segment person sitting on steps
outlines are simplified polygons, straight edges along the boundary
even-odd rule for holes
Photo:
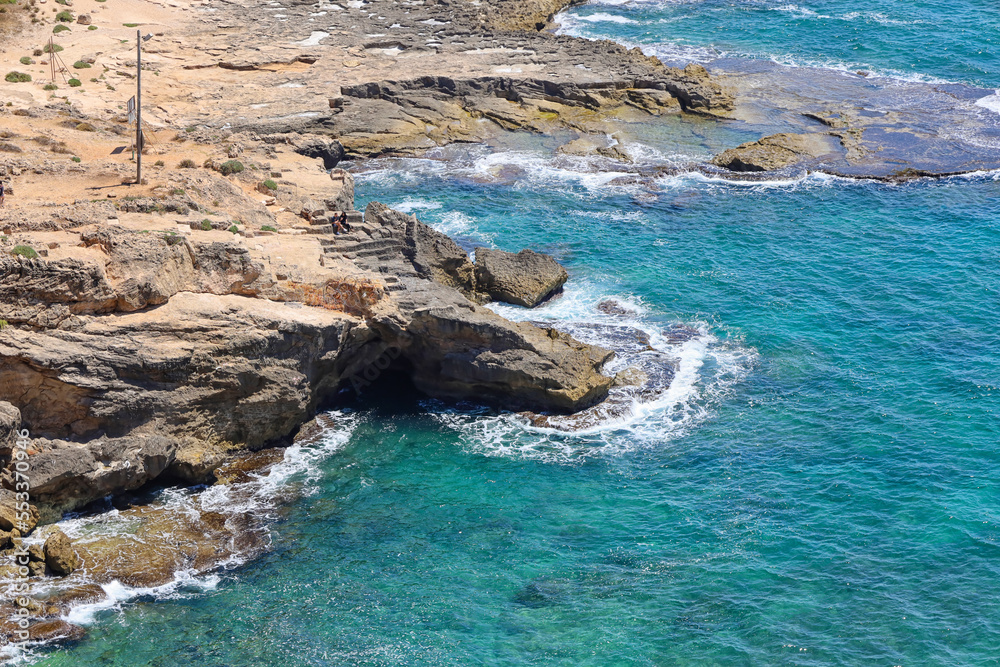
[[[335,234],[338,235],[345,232],[350,231],[344,227],[341,223],[341,217],[336,214],[331,216],[331,222]]]
[[[340,226],[344,228],[349,234],[351,231],[351,227],[347,220],[347,215],[346,211],[342,211],[339,218],[339,222]]]

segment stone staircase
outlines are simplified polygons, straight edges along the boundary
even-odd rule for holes
[[[360,220],[353,220],[349,212],[348,222],[351,226],[352,232],[343,234],[334,234],[331,225],[314,225],[314,227],[330,227],[330,231],[322,232],[325,236],[319,240],[325,255],[345,259],[352,262],[361,268],[381,275],[390,292],[404,291],[407,287],[399,281],[398,275],[417,275],[407,263],[402,261],[403,243],[396,239],[382,236],[382,231],[366,224]],[[361,214],[357,212],[360,219]]]

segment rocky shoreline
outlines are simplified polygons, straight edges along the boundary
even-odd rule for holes
[[[168,510],[130,506],[152,533],[168,523],[185,545],[116,561],[117,542],[70,546],[46,524],[107,497],[127,498],[152,484],[240,484],[248,470],[263,471],[281,458],[266,450],[309,436],[309,421],[345,391],[377,391],[383,373],[403,375],[425,395],[456,401],[469,400],[527,414],[534,424],[558,429],[598,421],[640,395],[647,374],[669,383],[669,359],[657,368],[604,372],[615,353],[544,325],[510,322],[482,305],[494,300],[532,308],[558,292],[570,276],[553,259],[528,250],[516,254],[477,248],[474,261],[453,240],[411,216],[375,202],[355,212],[353,176],[337,167],[342,160],[417,154],[453,144],[490,142],[515,132],[557,138],[561,154],[604,157],[629,170],[628,127],[683,119],[702,128],[753,120],[758,92],[740,78],[693,64],[672,68],[634,48],[552,34],[552,17],[574,2],[533,0],[293,3],[286,7],[219,2],[157,3],[124,8],[155,36],[145,48],[148,117],[159,135],[147,151],[145,181],[135,184],[123,148],[129,132],[120,106],[134,76],[134,33],[93,0],[78,0],[73,11],[97,27],[62,39],[73,59],[105,70],[78,91],[52,93],[35,84],[4,83],[0,120],[0,177],[8,186],[8,205],[0,210],[0,531],[0,548],[12,555],[16,530],[14,438],[22,428],[30,433],[31,532],[54,545],[36,549],[31,572],[40,581],[72,570],[74,548],[92,582],[82,590],[66,589],[34,610],[33,638],[78,637],[81,631],[58,620],[72,600],[100,598],[98,583],[119,580],[142,586],[163,585],[184,561],[202,573],[232,557],[266,548],[258,527],[239,523],[238,514],[204,515],[181,526]],[[920,149],[940,162],[898,159],[910,149],[905,143],[876,146],[864,135],[880,122],[903,123],[905,119],[809,108],[795,122],[811,123],[730,147],[696,169],[733,178],[779,175],[808,169],[895,180],[1000,166],[990,151],[942,161],[931,138]],[[3,47],[3,62],[29,59],[50,29],[27,22],[40,6],[28,0],[21,31]],[[346,213],[351,232],[334,233],[340,213]],[[634,167],[638,175],[656,176],[664,170]]]

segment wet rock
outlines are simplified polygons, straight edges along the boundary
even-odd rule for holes
[[[57,575],[68,575],[81,566],[81,560],[68,537],[61,530],[57,530],[47,538],[44,544],[44,559],[47,566]]]
[[[636,311],[628,308],[619,302],[618,301],[609,299],[602,301],[597,304],[597,311],[610,315],[621,317],[629,317],[637,315]]]
[[[80,584],[67,589],[55,587],[38,596],[38,599],[49,605],[56,606],[63,613],[73,606],[101,601],[108,597],[103,588],[98,584]]]
[[[117,580],[129,586],[148,587],[163,585],[173,580],[178,569],[190,569],[197,573],[208,572],[234,557],[249,558],[260,554],[267,545],[266,533],[259,526],[260,517],[240,513],[226,514],[193,510],[183,512],[159,505],[137,507],[121,512],[120,517],[131,522],[129,534],[104,535],[101,539],[78,544],[76,548],[87,565],[87,573],[97,584]]]
[[[568,155],[583,156],[597,155],[625,162],[631,162],[630,156],[622,150],[618,144],[608,145],[608,141],[603,137],[591,137],[587,136],[575,139],[559,147],[557,152]]]
[[[737,172],[753,172],[772,171],[795,165],[809,159],[831,154],[834,150],[830,136],[823,134],[793,134],[783,133],[765,137],[757,141],[745,143],[735,148],[726,150],[712,159],[712,164]]]
[[[663,335],[666,336],[668,342],[672,344],[680,344],[701,336],[701,332],[689,326],[681,324],[676,324],[663,331]]]
[[[36,562],[44,562],[46,559],[44,548],[42,544],[33,544],[28,547],[28,555],[29,561]]]
[[[70,642],[82,640],[86,635],[86,631],[83,627],[58,619],[48,619],[32,624],[28,629],[30,641],[47,642],[58,640],[65,642]]]
[[[568,272],[550,256],[525,249],[516,254],[503,251],[484,248],[476,248],[476,287],[495,300],[527,307],[535,307],[562,288],[568,278]]]
[[[218,467],[214,472],[215,479],[220,483],[227,484],[233,484],[246,482],[263,473],[271,466],[284,460],[285,449],[276,447],[262,450],[258,452],[248,453],[239,455]]]

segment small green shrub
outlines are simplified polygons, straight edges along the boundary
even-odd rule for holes
[[[82,160],[81,158],[77,156],[73,156],[71,159],[73,162],[78,163],[82,162]]]
[[[213,229],[212,222],[208,219],[203,219],[201,222],[201,229],[204,231],[209,231]]]
[[[132,28],[138,27],[139,24],[137,23],[123,23],[123,26],[127,27]]]
[[[236,235],[239,231],[237,225],[233,224],[228,229],[228,231]]]
[[[69,27],[63,24],[59,24],[53,28],[53,34],[58,34],[65,31],[70,31]]]
[[[9,323],[5,320],[0,319],[0,330],[2,330],[9,326]]]
[[[264,225],[261,227],[261,231],[276,232],[277,232],[277,230],[274,226],[268,225]]]
[[[57,53],[63,51],[64,49],[63,47],[57,44],[46,44],[41,51],[44,53]]]
[[[179,164],[179,168],[187,169],[191,169],[196,168],[196,164],[193,160],[189,159],[183,159]]]
[[[263,185],[267,188],[273,191],[277,191],[277,185],[273,180],[269,179],[263,182]]]
[[[98,26],[94,25],[87,26],[89,31],[93,31],[98,29]],[[101,0],[97,0],[99,1]]]
[[[58,86],[54,83],[50,83],[43,86],[43,90],[50,91],[57,90]]]
[[[29,259],[34,259],[38,257],[37,253],[32,247],[24,245],[18,245],[12,249],[11,254],[21,256]]]
[[[83,61],[76,61],[72,66],[76,69],[82,69],[91,68],[92,66],[91,64]]]
[[[154,166],[158,167],[162,167],[165,166],[165,162],[162,160],[157,160],[156,162],[155,160]]]
[[[180,188],[176,188],[171,191],[171,194],[177,196],[185,194],[185,190]]]
[[[30,65],[34,64],[34,60],[30,57],[28,56],[24,56],[20,58],[19,62],[23,65]]]
[[[219,168],[220,173],[226,176],[244,171],[244,166],[239,160],[230,160],[221,164]]]
[[[83,84],[82,83],[79,79],[73,78],[72,78],[67,82],[70,87],[79,87]]]
[[[71,12],[65,10],[58,13],[55,17],[57,21],[64,23],[69,23],[73,21],[73,16]]]
[[[5,75],[5,80],[12,83],[29,82],[33,79],[31,77],[29,74],[13,71]]]

